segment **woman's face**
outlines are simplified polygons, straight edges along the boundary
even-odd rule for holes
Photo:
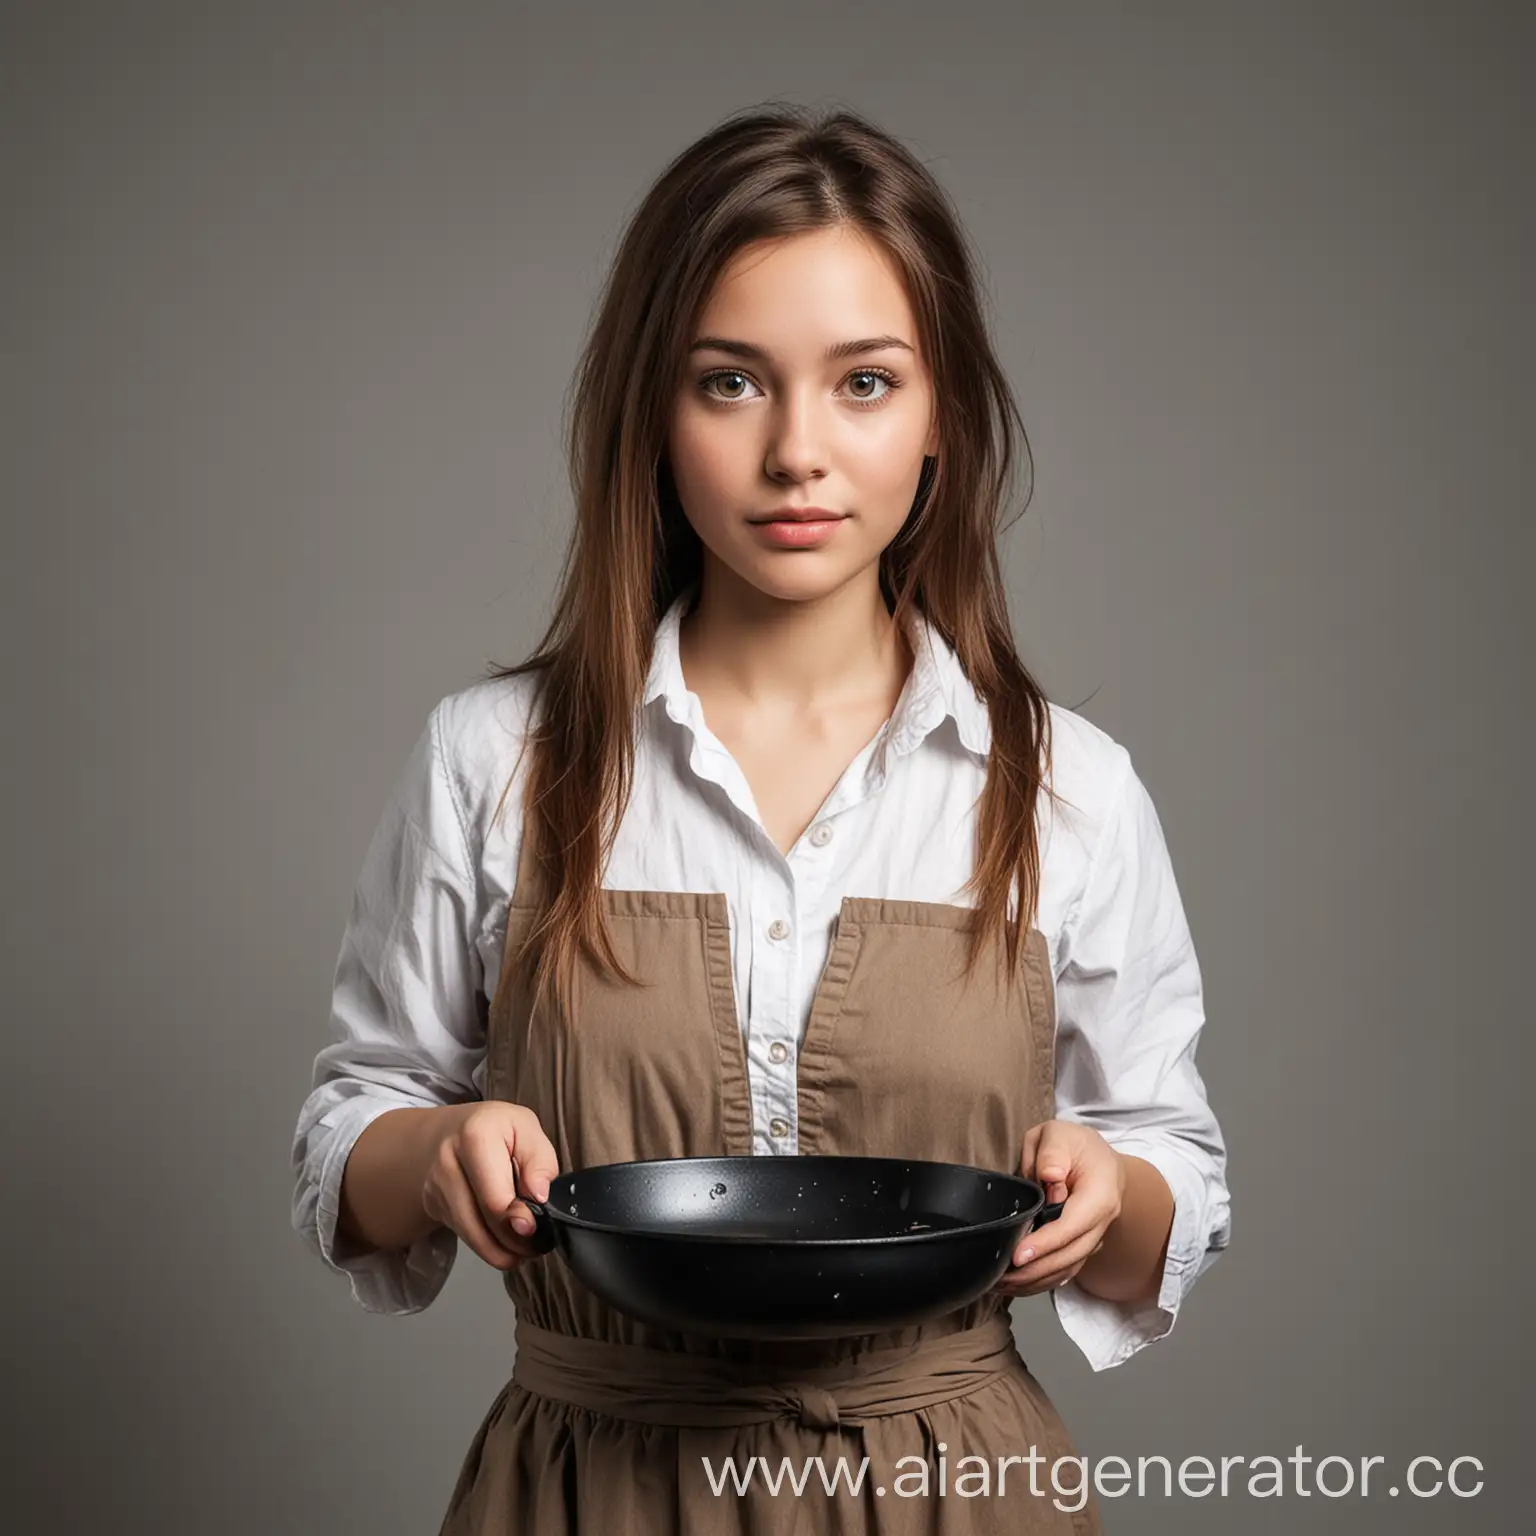
[[[740,251],[722,273],[696,327],[672,417],[667,448],[682,509],[710,556],[765,595],[793,602],[825,596],[866,571],[875,579],[879,555],[900,531],[915,499],[924,455],[938,452],[933,391],[910,305],[895,266],[876,245],[850,230],[822,230],[759,243]],[[807,507],[821,507],[838,519],[822,528],[765,521]],[[832,348],[873,341],[881,344],[831,357]]]

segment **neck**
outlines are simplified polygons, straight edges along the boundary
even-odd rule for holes
[[[872,693],[896,698],[913,664],[910,646],[885,605],[876,570],[821,597],[809,600],[785,600],[766,595],[708,557],[696,606],[682,620],[679,638],[680,659],[690,691],[732,694],[749,706],[802,714],[832,712],[868,699]]]

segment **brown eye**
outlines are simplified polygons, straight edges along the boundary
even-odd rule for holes
[[[886,387],[879,392],[872,394],[854,393],[851,397],[856,405],[863,407],[877,407],[886,403],[900,385],[900,381],[893,375],[882,369],[858,369],[848,376],[851,381],[866,380]]]
[[[733,401],[747,398],[743,393],[718,393],[710,387],[722,381],[735,381],[750,382],[748,376],[737,370],[723,370],[706,376],[700,383],[700,389],[715,399],[723,401]]]

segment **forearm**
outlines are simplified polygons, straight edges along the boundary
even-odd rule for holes
[[[364,1128],[349,1153],[341,1186],[337,1229],[356,1240],[381,1249],[403,1249],[425,1237],[439,1225],[426,1212],[421,1201],[428,1160],[441,1137],[444,1117],[458,1112],[458,1106],[425,1108],[402,1107],[381,1113]]]
[[[1160,1286],[1174,1214],[1174,1199],[1167,1183],[1155,1166],[1142,1158],[1117,1152],[1126,1176],[1120,1216],[1106,1229],[1101,1248],[1087,1259],[1075,1278],[1083,1290],[1105,1299],[1122,1302],[1145,1302],[1155,1299]]]

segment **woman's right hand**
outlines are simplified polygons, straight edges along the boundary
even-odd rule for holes
[[[450,1107],[434,1125],[422,1190],[422,1207],[430,1218],[453,1229],[478,1256],[497,1269],[509,1271],[537,1253],[531,1241],[534,1219],[520,1195],[542,1201],[559,1169],[555,1151],[532,1109],[499,1100],[486,1100]]]

